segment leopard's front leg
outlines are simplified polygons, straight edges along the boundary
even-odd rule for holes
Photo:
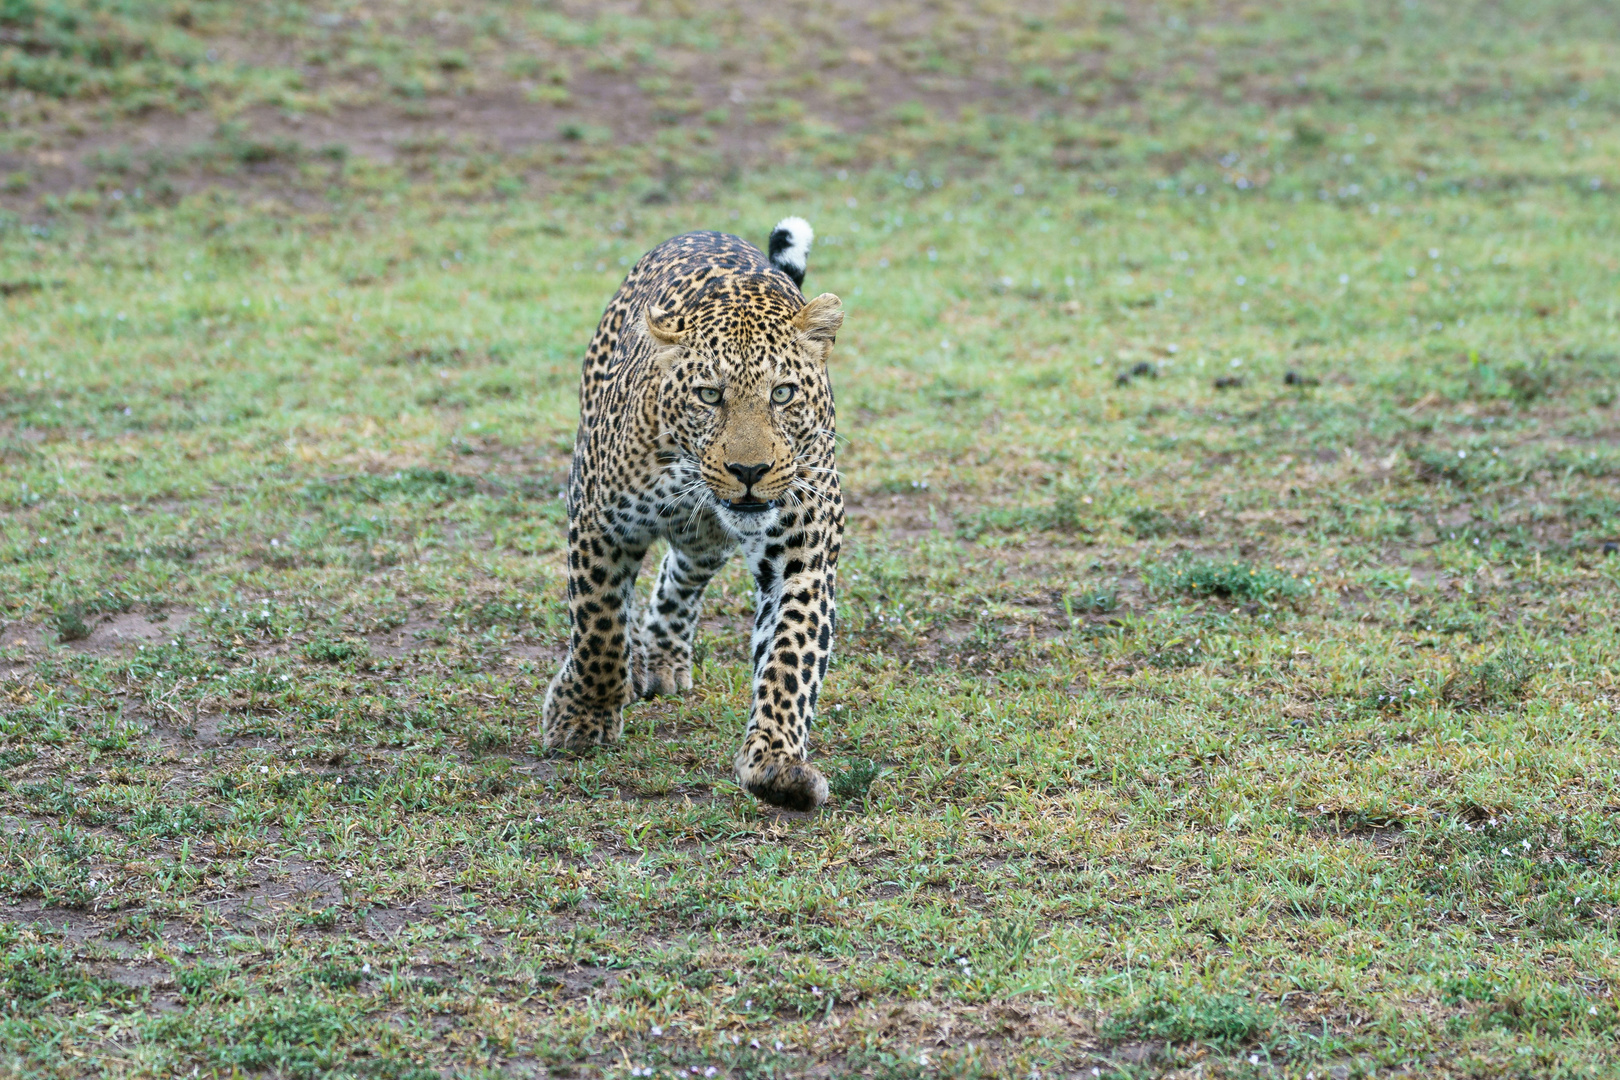
[[[609,532],[586,520],[570,523],[568,596],[571,626],[568,654],[549,687],[542,712],[542,737],[545,747],[573,749],[618,740],[622,732],[622,707],[634,698],[630,675],[630,622],[635,616],[634,583],[644,550],[614,539]]]
[[[807,761],[809,734],[820,686],[830,658],[835,619],[834,589],[836,565],[843,529],[842,504],[835,491],[830,497],[784,513],[756,551],[750,553],[759,595],[753,639],[753,696],[748,727],[734,766],[739,783],[767,803],[795,810],[811,810],[827,801],[827,779]]]

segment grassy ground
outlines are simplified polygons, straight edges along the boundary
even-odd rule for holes
[[[675,47],[737,65],[756,99],[786,95],[812,12],[740,26],[722,5],[621,14],[469,4],[444,24],[408,6],[328,13],[231,4],[72,6],[152,41],[118,64],[10,44],[65,5],[0,2],[12,110],[2,153],[63,155],[12,186],[0,253],[0,1065],[20,1075],[552,1075],[1593,1076],[1620,1073],[1617,588],[1620,584],[1620,312],[1615,40],[1601,4],[1419,11],[1407,7],[1098,9],[832,12],[822,50],[806,116],[706,117],[728,85]],[[563,640],[560,523],[581,348],[625,265],[670,233],[713,226],[757,239],[787,211],[818,227],[808,286],[841,294],[849,314],[834,365],[851,521],[838,647],[816,743],[835,801],[813,817],[764,810],[728,779],[746,708],[747,576],[733,567],[712,599],[693,694],[630,709],[623,746],[577,759],[537,755],[533,723]],[[572,114],[527,145],[320,153],[273,142],[295,104],[342,136],[385,114],[401,131],[475,115],[504,93]],[[191,116],[244,152],[100,168],[123,139]],[[392,60],[305,82],[310,100],[265,96],[272,74],[341,31]],[[643,114],[596,100],[663,74],[701,104],[662,125],[676,137],[619,144]],[[208,48],[259,58],[174,97],[140,98],[130,87],[203,76]],[[115,81],[34,89],[16,72],[46,61]],[[470,59],[400,92],[387,81],[452,47]],[[513,56],[570,56],[567,79],[545,82]]]

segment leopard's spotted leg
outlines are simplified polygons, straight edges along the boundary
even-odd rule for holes
[[[657,581],[640,626],[637,688],[644,697],[683,692],[692,688],[691,672],[693,644],[704,592],[709,582],[729,557],[735,545],[728,545],[689,552],[673,545],[662,561]]]
[[[622,732],[622,707],[634,698],[630,675],[630,637],[628,631],[635,614],[634,583],[644,551],[616,541],[601,530],[573,524],[569,532],[569,569],[568,590],[571,630],[568,654],[548,689],[542,713],[542,737],[545,747],[576,748],[618,740]]]
[[[835,490],[829,499],[809,501],[795,511],[785,511],[751,559],[759,592],[753,641],[753,699],[748,727],[734,766],[740,784],[763,801],[795,810],[810,810],[826,802],[829,787],[823,775],[807,761],[809,734],[820,686],[830,659],[835,618],[834,590],[836,565],[843,528],[842,506]]]

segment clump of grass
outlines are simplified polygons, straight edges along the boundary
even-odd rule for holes
[[[1083,614],[1107,614],[1117,609],[1119,604],[1118,594],[1112,590],[1100,589],[1093,589],[1063,596],[1063,603],[1066,615],[1072,620]]]
[[[1173,996],[1165,987],[1158,987],[1148,999],[1127,1012],[1113,1017],[1103,1025],[1103,1034],[1114,1041],[1161,1039],[1171,1043],[1201,1043],[1225,1050],[1230,1050],[1259,1038],[1273,1025],[1274,1017],[1271,1011],[1257,1006],[1249,997],[1239,994],[1206,994],[1195,990],[1182,997]]]
[[[0,956],[0,998],[8,1002],[9,1011],[15,1015],[29,1016],[39,1013],[54,1003],[74,1003],[89,1007],[121,996],[123,990],[117,984],[92,976],[73,960],[71,951],[42,943],[21,941],[17,930],[6,928],[0,935],[0,946],[6,950]]]
[[[1273,602],[1298,599],[1310,594],[1312,582],[1280,569],[1237,561],[1223,562],[1204,560],[1193,560],[1161,568],[1150,568],[1146,576],[1149,583],[1156,591],[1243,601]]]
[[[499,627],[523,629],[544,626],[548,620],[548,607],[545,602],[533,597],[506,598],[497,596],[466,600],[454,606],[445,618],[447,624],[475,632]]]
[[[506,749],[512,744],[513,737],[509,728],[487,724],[478,726],[467,737],[468,751],[477,754]]]
[[[136,547],[110,546],[106,549],[109,558],[114,561],[124,563],[132,563],[147,559],[181,563],[189,561],[197,554],[197,549],[191,545],[183,544],[151,543]]]
[[[341,497],[377,502],[394,496],[440,502],[469,496],[477,490],[476,482],[470,477],[438,469],[412,467],[386,475],[374,476],[368,475],[345,477],[327,481],[313,482],[304,486],[304,495],[313,501]]]
[[[1201,531],[1201,525],[1197,520],[1176,518],[1154,507],[1141,506],[1130,509],[1121,527],[1124,532],[1140,539],[1149,539],[1167,535],[1198,535]]]
[[[842,803],[852,803],[865,799],[873,783],[882,775],[883,769],[879,763],[866,758],[858,758],[850,761],[846,766],[829,776],[829,789],[833,800]]]
[[[1152,538],[1174,531],[1175,523],[1173,519],[1159,510],[1149,507],[1136,507],[1128,512],[1122,526],[1123,531],[1140,539]]]
[[[231,975],[232,969],[222,964],[203,963],[190,967],[176,967],[173,977],[176,987],[187,998],[205,1000],[226,997],[218,986]]]
[[[924,479],[888,478],[879,483],[876,490],[884,494],[915,494],[929,490],[929,481]]]
[[[1428,633],[1464,634],[1477,643],[1491,633],[1492,625],[1489,617],[1466,602],[1435,602],[1415,609],[1406,622],[1411,629]]]
[[[1580,992],[1563,987],[1518,987],[1489,971],[1466,969],[1445,979],[1441,986],[1443,1000],[1450,1005],[1474,1006],[1471,1014],[1455,1018],[1453,1029],[1473,1026],[1488,1030],[1557,1035],[1572,1027],[1585,1027],[1598,1031],[1610,1030],[1615,1024],[1615,1011],[1604,1002],[1597,1002]]]
[[[1535,660],[1525,653],[1509,648],[1500,651],[1487,660],[1448,677],[1440,695],[1447,701],[1465,708],[1476,709],[1507,706],[1520,700],[1536,672]]]
[[[1468,396],[1478,400],[1509,400],[1522,407],[1549,396],[1557,385],[1552,367],[1544,362],[1519,360],[1499,365],[1474,350],[1468,353],[1467,386]]]
[[[134,813],[124,830],[144,839],[178,837],[208,833],[214,831],[216,824],[203,809],[194,805],[176,807],[158,806],[141,808]]]
[[[319,636],[305,644],[302,650],[304,657],[314,663],[327,663],[336,664],[363,658],[369,655],[369,648],[365,642],[353,639]]]
[[[1020,919],[994,920],[990,926],[981,964],[986,967],[1005,972],[1016,969],[1040,940],[1036,928],[1028,922]]]
[[[363,979],[362,971],[350,964],[333,961],[319,966],[313,975],[315,981],[334,988],[351,988],[357,986]]]
[[[975,514],[958,524],[957,535],[963,539],[973,541],[989,531],[1052,531],[1069,533],[1090,531],[1085,519],[1088,506],[1079,492],[1063,492],[1048,505],[988,509]]]
[[[1555,381],[1551,370],[1545,363],[1540,365],[1517,363],[1508,367],[1503,373],[1511,398],[1521,405],[1527,405],[1548,395],[1554,387]]]
[[[60,642],[69,642],[82,640],[90,636],[91,628],[85,618],[86,612],[85,604],[71,603],[60,607],[53,615],[52,623]]]
[[[205,151],[221,155],[226,159],[243,165],[257,165],[279,160],[296,160],[301,154],[301,149],[297,143],[285,138],[269,138],[254,135],[237,123],[221,124],[216,133],[214,144]]]
[[[1413,683],[1405,686],[1386,686],[1366,695],[1358,704],[1358,710],[1363,713],[1386,713],[1397,714],[1413,706],[1433,700],[1433,692],[1429,687],[1420,683]]]
[[[331,905],[317,909],[310,909],[298,915],[296,922],[300,927],[322,930],[329,930],[337,924],[340,912],[337,907]]]
[[[1449,483],[1459,488],[1480,488],[1505,477],[1505,471],[1500,461],[1485,452],[1472,453],[1466,449],[1453,450],[1417,445],[1410,445],[1405,448],[1405,454],[1412,463],[1419,478],[1434,483]]]

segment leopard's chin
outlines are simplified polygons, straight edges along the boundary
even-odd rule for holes
[[[762,533],[775,523],[780,503],[776,500],[751,502],[725,500],[715,497],[714,502],[716,516],[724,527],[737,537],[753,536]]]

